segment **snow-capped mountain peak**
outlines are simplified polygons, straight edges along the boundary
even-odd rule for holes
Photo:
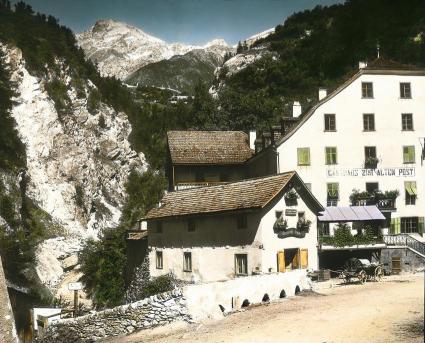
[[[78,44],[82,47],[85,52],[87,57],[96,63],[102,75],[107,76],[114,76],[120,79],[124,79],[135,71],[146,65],[168,59],[176,55],[183,55],[195,49],[203,49],[220,55],[222,58],[227,50],[231,49],[223,39],[216,39],[203,46],[190,45],[182,43],[168,43],[156,37],[152,36],[137,28],[128,24],[110,19],[98,20],[89,30],[77,35]]]

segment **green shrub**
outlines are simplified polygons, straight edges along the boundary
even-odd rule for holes
[[[67,87],[62,81],[58,79],[54,79],[53,81],[46,83],[45,88],[50,97],[55,103],[55,108],[58,114],[59,120],[63,120],[66,115],[68,115],[71,110],[71,101],[67,93]]]
[[[167,274],[152,279],[144,284],[140,295],[140,299],[146,298],[157,294],[170,291],[174,289],[177,285],[177,281],[173,274]]]

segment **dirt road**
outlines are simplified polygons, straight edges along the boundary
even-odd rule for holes
[[[424,275],[416,276],[388,277],[382,283],[369,282],[364,285],[353,284],[318,290],[316,293],[310,293],[261,306],[228,316],[222,320],[190,325],[182,323],[176,323],[171,326],[147,330],[131,336],[107,340],[111,343],[136,342],[164,343],[191,342],[211,343],[215,342],[238,343],[242,342],[265,343],[287,342],[295,343],[378,343],[423,342],[424,304]]]

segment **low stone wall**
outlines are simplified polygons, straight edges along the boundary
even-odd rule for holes
[[[177,289],[170,292],[163,293],[131,304],[125,305],[84,316],[73,319],[62,320],[50,325],[44,335],[36,341],[46,343],[80,343],[93,342],[102,338],[115,336],[124,335],[140,330],[166,324],[176,320],[183,320],[190,321],[190,317],[187,312],[186,307],[186,303],[181,290]]]
[[[281,273],[275,273],[249,276],[239,277],[234,279],[221,282],[214,282],[201,284],[189,285],[184,288],[184,295],[186,300],[188,311],[194,321],[198,321],[208,318],[218,319],[223,317],[223,313],[227,313],[238,310],[242,307],[245,300],[251,304],[261,303],[266,296],[271,301],[286,297],[293,296],[298,289],[300,291],[311,288],[307,275],[306,269],[298,269]]]

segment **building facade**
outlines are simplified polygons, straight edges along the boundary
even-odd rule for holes
[[[317,240],[317,215],[323,209],[294,171],[269,177],[230,183],[223,185],[190,189],[168,193],[161,202],[161,206],[152,210],[147,214],[150,275],[154,277],[172,272],[178,279],[196,283],[228,280],[239,276],[256,275],[290,271],[296,269],[316,269],[318,265]]]
[[[245,133],[241,131],[168,131],[167,136],[168,155],[166,171],[169,181],[169,191],[222,184],[247,178],[248,174],[247,161],[254,155],[254,150],[250,148],[249,136]]]
[[[350,79],[333,92],[322,99],[308,112],[300,116],[297,124],[276,143],[276,153],[278,172],[295,169],[323,206],[377,205],[387,218],[386,226],[392,234],[423,232],[425,211],[425,168],[424,164],[425,144],[425,70],[410,68],[392,63],[385,63],[378,61],[361,69]]]

